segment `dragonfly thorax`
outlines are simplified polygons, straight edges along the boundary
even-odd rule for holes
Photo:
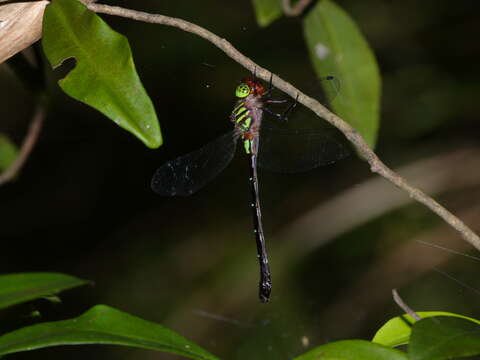
[[[249,95],[244,99],[238,100],[231,114],[231,120],[234,124],[236,128],[243,134],[247,132],[252,132],[254,136],[258,136],[259,131],[262,118],[262,101],[260,97],[253,95]]]
[[[262,105],[263,103],[261,97],[250,93],[245,99],[238,100],[231,114],[231,120],[234,124],[236,129],[239,133],[244,141],[244,145],[246,153],[250,153],[252,148],[252,142],[259,134],[262,117]]]

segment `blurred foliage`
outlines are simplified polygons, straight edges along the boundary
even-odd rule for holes
[[[360,133],[371,147],[375,145],[379,126],[381,83],[378,67],[373,53],[354,21],[346,12],[333,2],[329,0],[322,0],[310,11],[303,24],[312,63],[318,77],[333,76],[341,79],[341,89],[334,89],[327,92],[333,111],[341,117]]]
[[[0,172],[5,171],[16,159],[18,154],[18,150],[15,144],[4,134],[0,134]]]
[[[282,16],[282,11],[281,2],[276,0],[251,0],[254,7],[257,21],[260,26],[264,27],[269,25],[278,18]]]
[[[32,300],[42,296],[49,296],[64,290],[87,284],[88,281],[62,274],[50,273],[21,273],[17,274],[0,275],[0,308],[6,307]]]
[[[304,174],[290,175],[259,173],[266,235],[271,259],[274,287],[272,302],[266,306],[257,302],[257,268],[248,201],[247,169],[243,158],[237,158],[219,178],[192,198],[166,199],[153,195],[148,185],[155,168],[175,156],[191,151],[227,130],[237,82],[248,73],[203,39],[170,28],[102,15],[112,28],[128,37],[139,74],[161,120],[165,144],[159,151],[146,151],[143,145],[105,120],[102,115],[54,90],[52,108],[37,147],[16,182],[0,187],[0,237],[5,245],[0,260],[1,273],[25,271],[60,271],[95,280],[94,291],[77,290],[66,293],[62,305],[39,304],[44,322],[75,317],[91,304],[104,303],[165,325],[222,358],[237,359],[293,358],[318,345],[342,338],[370,338],[386,319],[400,314],[390,297],[391,288],[399,288],[404,299],[413,309],[450,311],[478,318],[480,310],[477,288],[478,261],[415,242],[420,235],[435,244],[439,239],[434,231],[444,226],[428,211],[415,203],[382,213],[334,237],[310,236],[312,229],[320,231],[355,210],[361,214],[398,191],[374,192],[329,210],[329,215],[286,237],[290,225],[373,177],[364,163],[354,158]],[[389,2],[344,0],[336,2],[353,18],[376,55],[383,78],[382,121],[376,150],[389,165],[416,164],[422,159],[468,146],[478,148],[479,44],[470,39],[478,30],[478,1],[465,1],[455,5],[443,0]],[[297,18],[281,18],[265,28],[259,28],[250,2],[203,1],[193,2],[140,0],[134,3],[136,9],[187,19],[223,36],[249,57],[311,94],[316,80]],[[1,132],[10,134],[15,143],[22,138],[29,118],[31,99],[4,64],[0,66]],[[478,204],[479,187],[473,166],[464,173],[454,173],[437,198],[460,216]],[[154,357],[153,353],[123,348],[78,347],[74,350],[61,348],[14,355],[18,359],[81,359],[86,358],[123,359]],[[18,320],[18,313],[30,314],[32,310],[26,305],[0,313],[3,327],[8,330],[38,321],[28,317]],[[450,239],[447,246],[462,253],[469,251],[451,230],[441,232]],[[466,175],[473,177],[468,187],[448,187]],[[440,254],[444,254],[443,260],[426,270],[420,267]],[[107,1],[114,5],[132,7],[131,1]],[[48,73],[52,89],[60,74]],[[378,265],[387,258],[390,272]],[[478,216],[469,219],[469,223],[478,224]]]
[[[299,360],[313,360],[321,358],[333,360],[337,359],[348,360],[406,360],[407,356],[403,353],[397,350],[389,348],[376,344],[370,343],[366,341],[356,340],[346,340],[330,343],[316,348],[301,356],[294,359]]]

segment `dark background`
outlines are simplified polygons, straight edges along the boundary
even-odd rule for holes
[[[165,161],[200,147],[229,129],[228,117],[234,102],[234,88],[247,71],[206,41],[172,28],[102,15],[112,27],[129,37],[139,75],[154,102],[164,137],[164,146],[153,151],[96,111],[65,96],[55,84],[59,72],[49,74],[54,100],[36,149],[16,181],[0,188],[0,273],[36,271],[63,272],[94,281],[95,285],[62,293],[62,305],[41,301],[17,307],[1,314],[2,332],[39,321],[63,319],[79,315],[95,304],[103,303],[171,328],[224,359],[288,359],[322,343],[345,338],[370,339],[381,324],[401,312],[390,297],[394,287],[414,310],[443,310],[479,317],[478,261],[426,243],[477,256],[464,241],[433,214],[387,182],[371,174],[366,163],[353,156],[338,163],[303,174],[285,175],[260,171],[264,223],[274,281],[272,300],[268,305],[257,302],[257,263],[249,207],[246,160],[239,153],[227,170],[196,195],[188,198],[160,198],[149,189],[151,174]],[[377,153],[415,185],[419,185],[478,231],[480,188],[478,125],[480,3],[476,1],[414,1],[346,0],[337,2],[355,19],[376,54],[383,79],[382,114]],[[315,79],[302,36],[301,19],[281,19],[265,29],[257,27],[250,1],[122,1],[114,4],[181,18],[196,23],[223,37],[256,62],[310,93]],[[5,65],[0,65],[0,129],[20,144],[33,112],[33,99]],[[43,350],[10,356],[19,359],[90,359],[166,359],[172,356],[151,351],[107,346],[78,346]],[[33,309],[42,312],[40,320],[27,316]]]

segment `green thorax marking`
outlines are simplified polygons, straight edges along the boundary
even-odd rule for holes
[[[235,124],[236,128],[242,132],[242,135],[244,135],[249,132],[251,127],[254,122],[251,116],[251,112],[246,104],[246,100],[240,100],[235,106],[232,112],[231,119]],[[242,140],[245,152],[248,154],[251,154],[252,141],[251,137],[250,139],[245,138],[242,136]]]
[[[251,146],[252,140],[250,139],[244,139],[243,142],[244,148],[246,153],[249,154],[251,153]]]
[[[249,130],[252,124],[252,118],[249,116],[250,112],[246,106],[245,105],[243,101],[240,101],[235,107],[232,113],[232,117],[237,127],[238,128],[243,132],[245,132]]]

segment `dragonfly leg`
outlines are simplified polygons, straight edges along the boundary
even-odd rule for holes
[[[272,81],[273,75],[273,73],[271,73],[270,77],[268,90],[264,93],[263,98],[268,99],[270,99],[269,95],[270,95],[273,89]]]
[[[284,103],[288,101],[289,100],[284,99],[282,100],[268,99],[263,101],[266,103],[271,103],[275,104]]]
[[[292,112],[295,107],[296,107],[298,103],[298,99],[299,95],[298,92],[294,102],[286,109],[282,115],[283,116],[281,117],[286,119],[288,114]]]
[[[272,81],[273,77],[273,73],[270,74],[269,85],[267,91],[263,94],[262,99],[263,102],[266,103],[271,103],[275,104],[284,103],[288,101],[289,100],[284,99],[282,100],[272,99],[271,96],[270,96],[273,90],[273,85]]]
[[[269,114],[276,117],[280,120],[288,120],[281,114],[277,113],[266,107],[262,107],[261,110],[268,113]]]
[[[297,106],[298,102],[298,95],[299,97],[298,93],[297,95],[294,102],[290,104],[286,110],[281,114],[275,112],[271,110],[266,107],[263,107],[262,110],[276,117],[280,120],[286,121],[288,120],[288,116],[294,109]],[[287,101],[288,100],[273,100],[269,99],[271,100],[265,100],[266,103],[283,103]]]

